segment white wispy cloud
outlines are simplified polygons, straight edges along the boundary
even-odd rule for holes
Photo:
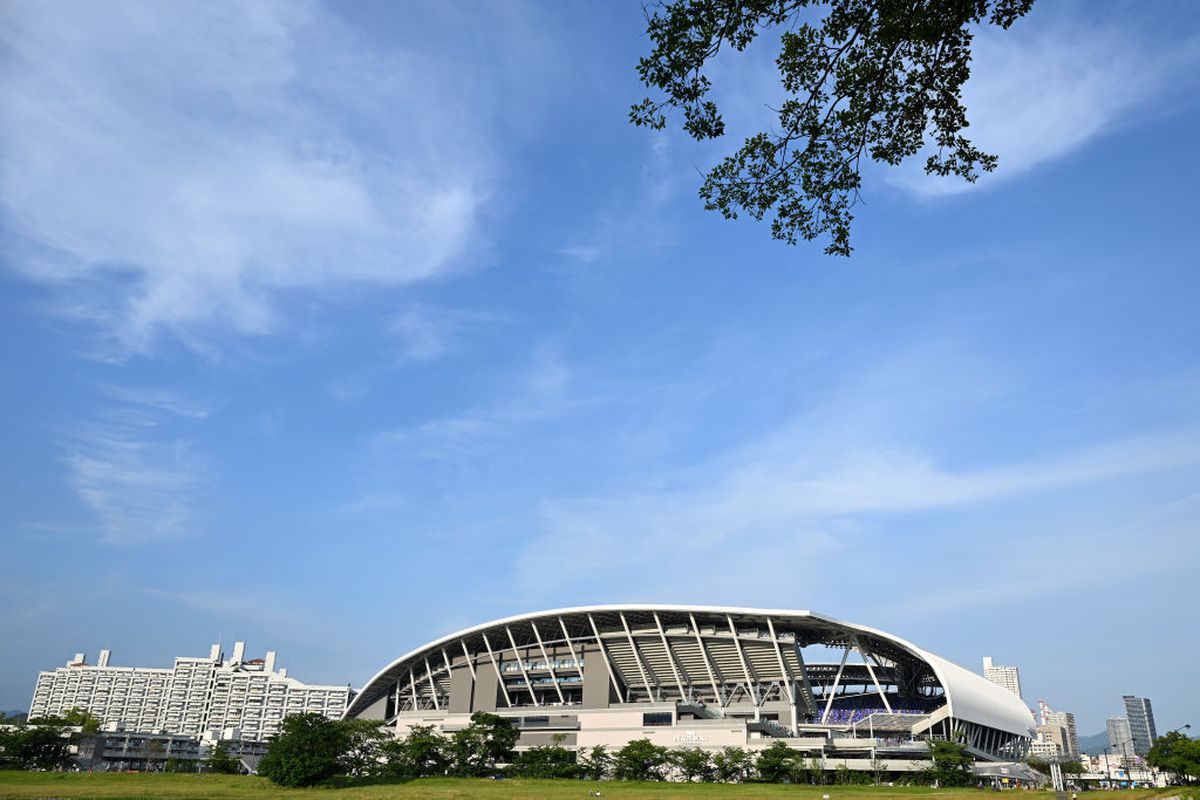
[[[530,433],[531,429],[548,422],[577,412],[589,400],[575,390],[572,368],[555,345],[541,345],[534,349],[527,364],[508,379],[512,384],[497,398],[486,402],[468,403],[461,411],[414,424],[380,431],[371,436],[367,446],[373,465],[373,473],[381,465],[399,462],[457,469]]]
[[[891,182],[923,198],[954,194],[1006,180],[1074,152],[1101,135],[1125,123],[1133,112],[1182,80],[1191,81],[1200,62],[1200,41],[1186,40],[1158,48],[1139,31],[1075,17],[1040,15],[1038,11],[1006,32],[987,28],[975,39],[972,75],[963,90],[971,126],[966,132],[975,144],[999,157],[999,168],[972,185],[957,178],[939,178],[923,174],[924,155],[885,173]]]
[[[77,425],[63,440],[64,460],[69,470],[71,484],[81,501],[96,516],[103,541],[115,544],[130,544],[188,534],[195,519],[199,496],[204,489],[208,467],[195,445],[172,423],[204,419],[198,404],[173,393],[143,388],[126,390],[116,386],[107,388],[108,394],[125,398],[101,408],[92,419]]]
[[[389,326],[389,333],[399,342],[399,356],[402,363],[434,361],[452,353],[460,347],[464,338],[472,331],[484,325],[504,321],[504,317],[497,313],[421,305],[413,305],[404,309],[394,317]]]
[[[784,582],[796,565],[823,559],[849,546],[861,521],[872,517],[948,509],[1200,463],[1200,431],[1188,430],[1161,436],[1128,439],[1052,457],[977,469],[951,469],[913,451],[858,449],[838,454],[834,442],[806,423],[779,430],[757,446],[673,476],[647,476],[645,483],[656,487],[603,496],[547,500],[543,508],[543,533],[524,549],[519,564],[530,585],[557,587],[621,577],[621,582],[648,585],[640,569],[658,570],[658,560],[641,560],[639,553],[669,558],[672,576],[656,584],[684,591],[695,574],[706,574],[705,590],[725,580],[743,596],[747,588],[739,575],[723,576],[718,566],[726,552],[763,554],[755,563],[756,583]]]
[[[447,273],[471,241],[494,174],[491,148],[479,145],[487,124],[468,113],[475,86],[430,51],[377,55],[323,6],[311,2],[117,4],[16,2],[0,9],[0,37],[7,55],[0,76],[0,206],[7,224],[9,263],[31,279],[59,287],[62,308],[97,321],[128,351],[147,349],[164,329],[185,339],[221,329],[264,333],[279,328],[281,296],[286,292],[360,283],[401,285]]]

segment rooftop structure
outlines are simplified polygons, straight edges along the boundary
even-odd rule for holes
[[[277,732],[280,721],[287,714],[317,712],[334,719],[342,715],[354,694],[348,686],[310,686],[288,676],[286,669],[275,670],[276,652],[268,651],[263,658],[245,659],[245,643],[236,642],[230,659],[225,659],[219,645],[213,645],[207,657],[176,657],[173,668],[111,667],[109,650],[101,651],[96,665],[87,665],[84,653],[78,653],[63,667],[39,673],[28,716],[59,715],[78,707],[99,718],[105,730],[172,733],[198,736],[207,732],[236,729],[244,740],[264,740]]]
[[[559,741],[566,747],[619,746],[634,739],[647,738],[660,745],[717,748],[729,745],[760,747],[780,738],[796,748],[867,764],[872,756],[911,760],[925,751],[924,736],[962,736],[977,759],[1003,761],[1022,758],[1034,733],[1034,718],[1019,698],[961,667],[888,633],[809,612],[701,606],[630,605],[580,607],[526,614],[468,628],[416,648],[381,669],[354,698],[346,717],[376,720],[400,732],[416,724],[432,724],[449,733],[468,723],[471,712],[488,711],[508,718],[522,730],[518,749]]]

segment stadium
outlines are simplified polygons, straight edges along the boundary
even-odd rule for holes
[[[1036,724],[1021,698],[963,668],[891,634],[806,611],[670,605],[605,605],[549,610],[494,621],[453,633],[409,652],[382,669],[356,694],[345,717],[376,720],[401,734],[414,725],[431,725],[448,734],[468,724],[471,713],[484,710],[507,718],[521,730],[518,749],[555,743],[568,748],[619,747],[635,739],[648,739],[658,745],[715,749],[733,745],[757,750],[779,740],[825,763],[855,769],[918,770],[930,739],[959,738],[981,766],[1018,762],[1026,755]]]

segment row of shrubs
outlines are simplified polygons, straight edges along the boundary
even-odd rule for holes
[[[502,717],[478,711],[467,726],[446,736],[429,726],[415,726],[403,737],[396,737],[371,720],[332,721],[318,714],[293,715],[284,720],[281,733],[270,742],[258,773],[281,785],[296,787],[328,782],[339,777],[355,779],[399,779],[438,776],[486,777],[500,774],[517,777],[592,780],[743,782],[749,781],[807,783],[877,783],[887,776],[881,762],[875,761],[871,772],[851,771],[842,766],[831,773],[816,759],[805,759],[801,752],[780,741],[756,753],[739,747],[727,747],[715,753],[697,748],[665,748],[644,739],[635,740],[612,752],[601,745],[576,752],[555,744],[513,752],[520,732]],[[974,781],[970,758],[959,744],[935,741],[932,745],[933,767],[918,777],[919,782],[966,786]]]

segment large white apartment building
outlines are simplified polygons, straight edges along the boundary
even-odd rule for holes
[[[284,715],[314,712],[336,719],[342,715],[355,693],[347,686],[308,685],[288,676],[286,669],[275,670],[276,652],[268,651],[263,659],[245,659],[245,643],[236,642],[231,659],[225,659],[219,645],[213,645],[208,657],[176,657],[172,668],[115,667],[109,664],[110,652],[102,649],[96,665],[89,665],[81,652],[63,667],[39,673],[30,709],[29,717],[62,714],[77,707],[99,718],[106,729],[174,733],[198,736],[206,732],[238,729],[243,740],[264,740],[277,732]]]
[[[1020,683],[1019,668],[1015,666],[1007,666],[995,665],[991,657],[983,657],[983,672],[986,679],[1006,689],[1019,697],[1022,696]]]

